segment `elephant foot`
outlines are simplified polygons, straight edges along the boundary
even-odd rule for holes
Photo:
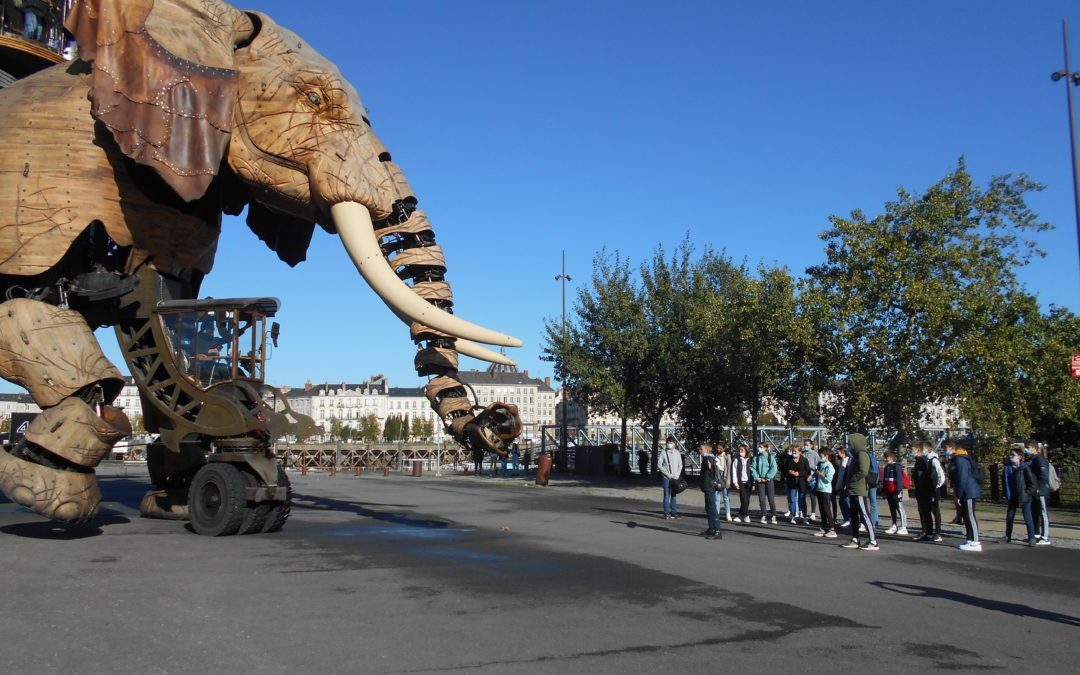
[[[188,493],[187,489],[164,489],[148,491],[140,503],[140,512],[143,517],[173,520],[189,520]]]
[[[0,490],[14,502],[26,507],[39,514],[54,520],[67,523],[81,522],[92,519],[98,514],[102,497],[94,473],[90,471],[74,471],[54,468],[22,459],[0,448]]]

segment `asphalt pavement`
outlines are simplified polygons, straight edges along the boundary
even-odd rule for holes
[[[793,669],[815,672],[860,668],[883,672],[985,669],[1058,673],[1080,656],[1080,551],[1063,546],[1029,548],[987,541],[981,554],[882,536],[880,552],[847,550],[792,525],[726,525],[722,541],[704,541],[700,492],[685,495],[680,521],[664,521],[650,491],[610,486],[602,490],[566,483],[540,488],[519,480],[290,474],[297,494],[292,517],[278,534],[214,539],[196,536],[181,523],[138,518],[137,503],[147,486],[141,470],[106,469],[101,479],[106,505],[96,524],[59,527],[10,503],[0,503],[0,588],[6,603],[0,618],[0,668],[6,673],[142,673],[567,672],[630,672]]]

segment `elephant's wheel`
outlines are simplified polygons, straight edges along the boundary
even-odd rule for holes
[[[197,534],[209,536],[226,536],[236,534],[243,523],[248,511],[246,496],[247,481],[241,471],[230,463],[212,462],[201,467],[194,476],[189,491],[190,524]]]
[[[275,502],[263,526],[262,532],[267,533],[280,531],[290,516],[293,491],[290,482],[283,467],[279,465],[278,470],[278,485],[283,485],[287,487],[287,496],[285,502]]]

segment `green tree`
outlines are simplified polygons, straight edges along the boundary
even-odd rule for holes
[[[365,442],[373,442],[378,440],[380,430],[377,416],[372,412],[360,418],[359,423],[358,438]]]
[[[391,414],[386,419],[384,424],[383,435],[384,440],[389,441],[398,441],[400,434],[400,418],[395,414]]]
[[[636,371],[637,382],[629,397],[629,408],[644,420],[652,431],[652,457],[650,471],[655,474],[660,440],[660,423],[664,415],[675,408],[687,389],[691,376],[691,365],[687,355],[692,347],[692,336],[689,319],[692,307],[692,298],[696,295],[692,245],[685,238],[668,259],[662,247],[657,248],[650,260],[640,266],[642,290],[641,298],[644,314],[644,350]]]
[[[399,440],[406,441],[409,439],[410,431],[410,419],[408,414],[405,414],[399,424]]]
[[[6,417],[0,420],[0,433],[6,433],[10,431],[11,426],[11,422],[10,418]]]
[[[599,412],[617,414],[622,422],[622,447],[626,448],[626,420],[636,412],[631,409],[631,397],[640,380],[638,369],[646,351],[645,316],[640,290],[635,282],[629,261],[616,252],[610,254],[602,250],[594,257],[590,284],[580,287],[565,328],[560,320],[545,321],[545,344],[542,358],[553,363],[555,375],[574,401]]]
[[[329,434],[331,439],[337,440],[342,438],[342,433],[343,425],[342,421],[335,417],[330,417],[330,427]]]
[[[1040,252],[1027,236],[1049,228],[1026,206],[1025,194],[1042,188],[1022,175],[993,177],[984,191],[974,184],[961,159],[956,169],[918,196],[900,188],[897,200],[886,203],[884,213],[872,219],[855,210],[849,218],[830,217],[832,227],[820,236],[826,243],[826,262],[810,268],[800,296],[805,315],[817,322],[813,334],[823,345],[816,366],[830,398],[825,420],[837,430],[862,431],[879,425],[897,432],[897,443],[916,430],[923,402],[957,399],[977,430],[994,436],[1022,432],[1028,419],[1014,397],[1019,365],[1026,359],[1023,335],[1033,316],[1034,305],[1017,282],[1015,271]]]
[[[1080,353],[1080,317],[1063,308],[1051,307],[1049,313],[1040,317],[1038,321],[1026,334],[1033,343],[1029,366],[1025,369],[1020,381],[1032,422],[1032,436],[1054,448],[1080,448],[1080,378],[1071,377],[1070,366],[1072,355]]]

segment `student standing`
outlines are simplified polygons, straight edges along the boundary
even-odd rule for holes
[[[1023,451],[1014,447],[1009,453],[1003,471],[1003,483],[1007,505],[1005,536],[1005,542],[1011,542],[1014,522],[1017,509],[1021,509],[1027,530],[1027,538],[1023,541],[1029,546],[1035,546],[1038,540],[1035,531],[1032,509],[1032,503],[1038,491],[1038,484],[1029,467],[1023,460]]]
[[[767,448],[764,443],[759,443],[755,455],[750,464],[751,477],[757,487],[760,510],[761,514],[760,521],[763,525],[771,520],[771,524],[776,524],[776,513],[774,480],[778,470],[775,457]],[[766,511],[766,497],[768,502],[769,511]]]
[[[701,488],[703,492],[708,523],[707,529],[700,534],[707,539],[721,539],[720,524],[718,501],[718,494],[721,484],[725,479],[720,475],[718,458],[713,452],[712,446],[706,443],[701,443],[698,448],[701,458],[700,469]]]
[[[1032,474],[1037,481],[1038,489],[1032,503],[1033,517],[1035,521],[1038,538],[1036,543],[1040,545],[1050,545],[1049,534],[1050,524],[1047,506],[1047,500],[1050,492],[1049,485],[1050,466],[1047,459],[1042,455],[1038,444],[1034,441],[1028,441],[1024,449],[1024,454],[1028,461],[1028,465]]]
[[[724,516],[727,522],[732,522],[731,510],[730,489],[732,486],[732,458],[725,443],[721,442],[715,445],[715,455],[717,459],[719,471],[722,476],[721,487],[719,488],[718,499],[722,499],[724,510]]]
[[[867,448],[867,438],[861,434],[849,434],[848,439],[850,458],[846,479],[846,483],[851,503],[851,523],[852,537],[850,542],[841,546],[845,548],[872,551],[879,550],[873,525],[870,519],[870,506],[868,502],[869,489],[867,477],[871,471],[871,458]],[[868,534],[868,542],[861,545],[860,534],[860,524]]]
[[[816,471],[816,488],[815,492],[821,520],[821,529],[814,535],[819,537],[836,538],[834,516],[832,506],[832,487],[835,476],[835,469],[831,460],[831,451],[826,448],[820,451],[820,459]]]
[[[883,487],[890,511],[892,522],[891,526],[886,530],[887,534],[908,535],[906,511],[903,504],[904,493],[904,476],[903,467],[898,460],[896,451],[890,450],[885,453],[886,463],[883,474]]]
[[[812,482],[816,481],[816,471],[821,460],[821,456],[817,449],[813,440],[806,440],[803,446],[803,456],[806,460],[809,468]],[[805,499],[802,505],[803,514],[808,516],[810,521],[814,521],[818,519],[817,507],[815,497],[814,490],[810,489],[811,494]]]
[[[671,489],[671,484],[681,476],[683,469],[683,457],[676,447],[676,439],[672,436],[668,436],[664,449],[660,451],[657,461],[658,469],[661,475],[663,493],[662,500],[663,510],[665,519],[678,519],[677,496]]]
[[[847,450],[843,446],[836,448],[834,465],[835,471],[833,485],[833,514],[839,514],[840,523],[839,528],[850,526],[850,516],[849,495],[847,491],[846,482],[847,471],[850,460]]]
[[[967,539],[964,543],[956,545],[959,550],[977,552],[982,550],[979,534],[978,523],[975,513],[975,500],[981,496],[981,486],[976,465],[966,448],[960,447],[953,447],[950,459],[950,480],[953,486],[956,503],[961,513],[962,521],[965,527]]]
[[[940,490],[946,479],[945,472],[931,443],[925,441],[919,445],[917,458],[913,470],[913,481],[922,529],[921,535],[913,539],[917,541],[932,542],[941,542]]]
[[[743,523],[750,523],[749,509],[751,489],[753,484],[749,468],[750,464],[749,449],[746,443],[740,443],[738,450],[738,456],[732,461],[732,483],[739,493],[739,511],[735,521]]]
[[[791,445],[789,449],[792,454],[786,465],[785,480],[788,491],[789,503],[794,510],[791,516],[790,524],[797,524],[801,518],[805,524],[809,524],[805,514],[800,507],[805,501],[805,496],[810,472],[807,460],[802,455],[802,449],[797,445]]]

